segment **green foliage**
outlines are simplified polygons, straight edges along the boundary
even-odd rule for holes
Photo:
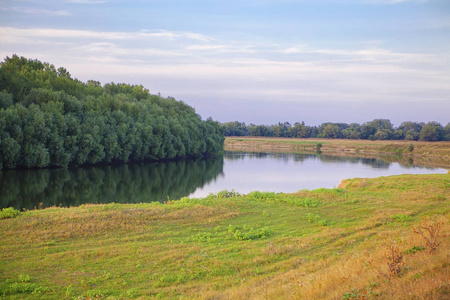
[[[0,284],[0,296],[18,296],[22,294],[34,295],[38,295],[49,291],[49,289],[38,284],[34,282],[30,275],[26,274],[19,274],[16,280],[7,280],[1,283]]]
[[[3,208],[0,212],[0,219],[11,218],[12,218],[16,217],[20,215],[20,211],[13,208],[14,207],[9,207],[7,208]]]
[[[421,131],[420,132],[420,140],[423,141],[440,141],[444,139],[444,136],[445,132],[444,127],[440,124],[436,122],[430,122],[423,126],[423,127]]]
[[[272,231],[267,227],[253,228],[255,227],[248,226],[246,225],[241,228],[230,225],[229,224],[228,231],[228,232],[234,239],[239,240],[252,240],[261,238],[264,239],[269,237],[272,235]]]
[[[426,247],[414,246],[411,248],[406,250],[405,252],[408,254],[413,254],[419,251],[422,251],[426,249]]]
[[[146,89],[141,86],[109,83],[102,87],[99,82],[90,80],[86,83],[73,79],[68,71],[64,68],[57,69],[52,65],[14,55],[12,58],[7,57],[0,65],[0,108],[0,168],[14,168],[18,167],[37,168],[53,166],[64,167],[74,163],[80,165],[119,162],[129,162],[153,160],[165,160],[186,157],[210,156],[223,151],[223,129],[219,123],[210,119],[203,121],[193,108],[172,98],[163,98],[158,95],[153,95]]]
[[[320,151],[323,145],[321,144],[323,143],[317,143],[316,146],[316,150],[319,151]]]
[[[327,226],[329,222],[325,219],[323,218],[318,214],[316,214],[308,213],[306,217],[309,223],[316,224],[322,226]]]
[[[241,195],[233,189],[231,191],[225,190],[220,191],[216,193],[212,193],[207,196],[207,198],[225,198],[236,197],[240,197]]]
[[[412,219],[412,217],[408,215],[401,214],[397,214],[390,217],[395,221],[404,223],[405,222],[411,221]]]
[[[303,197],[295,195],[283,194],[277,194],[273,192],[264,192],[254,191],[246,195],[248,198],[252,200],[268,202],[276,202],[283,203],[295,206],[306,207],[317,207],[320,202],[318,199],[309,197]]]
[[[416,140],[433,141],[450,140],[450,123],[444,127],[440,124],[436,122],[423,123],[411,122],[403,122],[398,128],[394,128],[393,124],[387,119],[375,119],[362,125],[355,123],[333,123],[329,122],[323,123],[319,126],[309,126],[302,122],[297,122],[293,125],[287,122],[270,125],[259,125],[251,124],[247,125],[237,121],[224,123],[220,125],[224,131],[225,136],[252,136],[275,137],[310,138],[356,139],[377,140]]]

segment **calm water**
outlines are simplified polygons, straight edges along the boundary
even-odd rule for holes
[[[344,179],[359,177],[369,178],[392,175],[411,174],[447,173],[446,169],[429,168],[411,165],[407,166],[378,159],[371,159],[355,157],[341,157],[322,155],[306,154],[227,152],[225,156],[224,168],[222,174],[215,180],[196,190],[190,197],[204,197],[210,193],[225,189],[234,189],[238,192],[245,194],[254,191],[293,192],[303,189],[334,188]]]
[[[124,165],[81,168],[7,171],[0,172],[0,207],[31,208],[42,206],[46,207],[55,205],[74,206],[86,203],[133,203],[159,201],[170,199],[178,199],[184,196],[195,197],[203,197],[211,193],[226,189],[246,193],[253,191],[295,192],[301,189],[332,188],[338,185],[342,179],[358,177],[375,177],[399,174],[447,173],[446,169],[437,169],[414,166],[405,166],[376,159],[355,158],[305,154],[258,153],[226,152],[223,157],[205,160],[189,160],[173,162]]]

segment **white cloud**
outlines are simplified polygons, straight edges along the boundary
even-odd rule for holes
[[[400,103],[407,105],[412,101],[428,101],[428,106],[439,102],[443,110],[449,109],[450,84],[450,55],[438,55],[430,53],[403,53],[383,48],[381,42],[364,44],[358,49],[335,49],[304,44],[296,45],[258,45],[243,41],[226,41],[195,33],[162,31],[111,32],[48,29],[42,28],[22,29],[11,27],[0,27],[0,56],[16,54],[66,67],[73,75],[81,80],[95,79],[104,83],[113,81],[142,84],[154,92],[160,92],[183,100],[202,99],[210,101],[238,101],[242,103],[249,101],[280,101],[292,103],[330,103],[330,99],[337,104],[360,105],[367,103]]]

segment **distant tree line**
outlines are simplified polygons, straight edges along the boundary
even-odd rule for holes
[[[180,101],[151,94],[141,85],[118,84],[110,83],[103,86],[97,81],[91,80],[85,83],[71,77],[70,73],[63,67],[57,69],[51,64],[14,55],[0,63],[0,168],[34,167],[63,167],[72,164],[81,165],[105,163],[171,159],[185,157],[196,157],[214,154],[223,150],[224,133],[221,124],[210,119],[203,121],[193,108]]]
[[[398,127],[394,127],[390,120],[384,119],[377,119],[363,124],[352,123],[350,124],[344,123],[324,123],[319,126],[310,126],[297,122],[292,125],[289,122],[279,123],[275,125],[258,125],[252,124],[248,125],[240,122],[230,122],[221,124],[226,136],[253,136],[276,137],[311,138],[361,139],[376,140],[395,140],[450,141],[450,122],[444,128],[439,122],[430,122],[426,123],[418,122],[404,122]]]

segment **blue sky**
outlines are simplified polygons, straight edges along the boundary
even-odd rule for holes
[[[220,0],[171,1],[167,0],[150,1],[88,0],[56,1],[0,0],[0,56],[4,58],[13,54],[52,63],[57,67],[65,66],[73,76],[83,81],[91,79],[107,82],[142,84],[152,92],[182,100],[193,107],[204,118],[210,117],[221,122],[234,121],[259,124],[303,121],[311,126],[325,122],[363,123],[378,118],[388,118],[397,126],[404,121],[437,121],[444,125],[450,121],[450,1],[446,0]]]

